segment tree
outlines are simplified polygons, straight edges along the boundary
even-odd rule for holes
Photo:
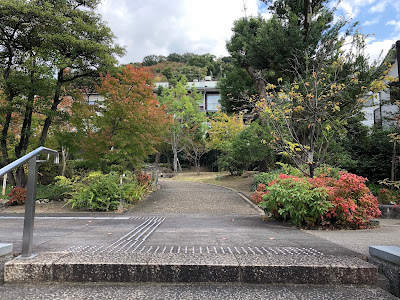
[[[243,114],[241,113],[228,115],[228,114],[219,110],[218,112],[208,118],[209,126],[208,133],[209,137],[207,141],[207,147],[210,149],[215,149],[220,151],[224,151],[227,147],[227,144],[231,143],[236,137],[238,135],[245,129],[245,125],[243,119]]]
[[[205,113],[200,110],[200,103],[202,96],[195,88],[189,88],[185,77],[183,77],[175,86],[163,90],[161,97],[159,97],[160,102],[166,106],[168,114],[172,117],[173,123],[170,128],[170,134],[166,141],[171,145],[174,160],[173,165],[174,172],[178,172],[178,153],[183,151],[185,139],[191,132],[197,128],[204,126],[206,120],[205,117]]]
[[[251,78],[258,93],[258,99],[264,99],[266,95],[266,85],[270,83],[276,85],[278,78],[282,78],[284,83],[293,81],[298,75],[293,70],[293,65],[296,65],[297,71],[302,74],[311,68],[318,57],[317,52],[327,52],[325,57],[333,58],[337,53],[338,46],[352,31],[352,25],[345,29],[348,20],[340,19],[334,22],[333,11],[327,8],[328,0],[306,1],[277,0],[275,1],[266,1],[272,14],[272,18],[266,20],[261,17],[246,17],[235,21],[233,28],[233,36],[227,44],[227,48],[233,58],[236,65],[245,69]]]
[[[226,113],[219,110],[218,112],[211,116],[208,120],[209,124],[207,144],[207,148],[211,150],[213,149],[218,150],[218,164],[219,168],[229,171],[232,175],[240,174],[243,170],[243,165],[239,163],[233,155],[233,149],[232,144],[237,137],[245,130],[245,126],[242,113],[229,115]]]
[[[204,130],[205,128],[204,123],[199,125],[201,126],[196,127],[189,131],[184,140],[183,149],[185,158],[188,159],[195,167],[198,176],[200,173],[200,163],[203,156],[207,151],[205,140],[205,134]]]
[[[166,57],[159,55],[147,55],[149,56],[145,56],[143,59],[142,65],[145,66],[150,66],[155,65],[159,63],[161,63],[166,60]]]
[[[257,90],[254,88],[253,81],[244,68],[236,67],[219,80],[218,84],[218,88],[220,92],[221,96],[220,103],[224,111],[229,113],[237,111],[242,111],[246,110],[251,111],[253,108],[253,104],[247,100],[252,96],[257,94]]]
[[[391,81],[387,76],[383,76],[372,82],[361,80],[365,76],[359,68],[349,68],[349,66],[358,66],[352,62],[358,57],[349,52],[332,63],[320,56],[321,64],[310,70],[309,77],[304,77],[299,73],[296,81],[289,85],[279,87],[272,84],[267,85],[268,92],[265,100],[258,103],[261,114],[272,127],[275,137],[274,141],[278,149],[290,157],[297,167],[308,176],[313,177],[314,171],[324,160],[331,143],[341,130],[343,130],[348,120],[359,113],[366,99],[366,94],[369,90],[373,93],[382,90],[385,81]],[[303,165],[308,165],[308,170],[303,169]],[[357,95],[353,100],[353,95],[357,93]]]
[[[152,75],[147,68],[128,65],[122,68],[122,72],[113,77],[109,74],[101,77],[101,85],[98,90],[105,97],[104,102],[97,107],[97,114],[91,115],[87,123],[91,124],[88,129],[84,145],[86,156],[106,170],[116,167],[120,169],[134,167],[141,163],[147,156],[156,152],[155,147],[162,142],[162,138],[166,133],[170,120],[166,113],[165,107],[160,105],[153,92]]]
[[[58,107],[64,97],[63,92],[67,85],[80,78],[94,76],[98,76],[99,70],[106,68],[116,63],[115,55],[123,53],[122,48],[113,44],[113,35],[110,30],[93,11],[97,5],[98,1],[63,0],[59,1],[41,0],[29,1],[19,0],[15,1],[5,0],[0,3],[0,64],[3,69],[1,83],[5,94],[6,104],[3,109],[4,117],[1,128],[1,147],[3,164],[8,164],[10,160],[10,138],[9,131],[12,126],[20,127],[19,141],[15,143],[14,154],[17,159],[25,154],[30,144],[30,139],[33,133],[32,122],[35,114],[40,114],[45,117],[41,125],[42,129],[38,134],[38,146],[44,145],[51,125],[54,119],[63,115],[59,113]],[[10,176],[12,184],[23,185],[25,177],[23,171],[19,168],[17,180]],[[16,115],[23,115],[20,125],[11,125],[17,121]]]

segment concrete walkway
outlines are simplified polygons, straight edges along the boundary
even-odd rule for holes
[[[71,215],[37,215],[35,222],[33,253],[66,251],[81,252],[99,252],[106,248],[108,252],[179,252],[183,252],[200,253],[204,252],[223,253],[232,251],[238,254],[294,254],[298,253],[340,256],[358,256],[358,253],[326,239],[272,220],[264,222],[260,216],[260,211],[237,193],[225,188],[206,184],[165,180],[161,180],[162,188],[137,205],[131,212],[117,215],[97,213]],[[14,244],[14,251],[19,252],[21,248],[23,220],[23,215],[0,215],[0,242]]]
[[[40,215],[36,216],[33,252],[40,254],[34,263],[41,268],[40,263],[59,265],[65,263],[65,268],[75,268],[71,263],[110,263],[109,259],[118,264],[138,261],[150,267],[144,280],[154,276],[152,266],[159,264],[161,269],[168,267],[163,275],[168,282],[180,279],[175,269],[171,276],[168,264],[192,266],[198,264],[205,266],[219,266],[224,263],[234,272],[229,275],[241,286],[246,282],[256,282],[260,279],[255,277],[251,280],[242,279],[244,266],[280,266],[280,271],[294,273],[287,268],[300,264],[304,268],[308,266],[312,267],[316,276],[299,276],[303,278],[313,280],[329,278],[324,272],[333,266],[337,272],[341,270],[350,270],[355,278],[358,270],[370,268],[362,261],[356,262],[354,257],[362,257],[366,253],[356,248],[349,247],[339,239],[316,232],[304,231],[272,221],[265,222],[261,219],[259,211],[236,192],[220,187],[198,183],[182,182],[164,179],[160,182],[162,188],[137,205],[131,212],[122,214],[104,213],[79,213],[72,215]],[[286,296],[281,299],[309,299],[311,294],[324,295],[326,299],[348,298],[355,299],[392,299],[390,295],[374,287],[304,287],[245,286],[241,289],[227,285],[227,289],[240,296],[231,299],[248,299],[257,294],[256,290],[264,294],[266,287],[276,299],[282,293]],[[216,285],[211,288],[201,285],[148,285],[138,285],[138,292],[171,293],[171,299],[177,298],[176,291],[195,291],[204,298],[208,295],[215,299],[222,299],[224,285]],[[18,215],[4,215],[0,216],[0,242],[14,244],[14,251],[19,252],[21,248],[23,219]],[[0,294],[11,295],[18,290],[35,294],[50,287],[26,285],[22,290],[8,284],[0,288]],[[203,278],[207,281],[218,281],[221,277],[217,274],[210,274]],[[82,285],[77,289],[83,292],[94,290],[93,285]],[[69,286],[60,286],[58,292],[67,294],[72,292]],[[120,288],[132,293],[132,287],[121,285]],[[26,262],[17,262],[14,270],[18,270]],[[108,285],[98,285],[100,291]],[[261,280],[268,283],[268,275]],[[366,277],[358,283],[369,281]],[[256,276],[256,269],[253,273],[248,276]],[[239,292],[248,290],[249,294]],[[236,274],[237,268],[243,268]]]

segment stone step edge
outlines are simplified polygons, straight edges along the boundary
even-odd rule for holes
[[[355,259],[352,264],[331,263],[308,263],[300,262],[296,264],[293,260],[288,264],[273,262],[269,264],[265,261],[251,263],[251,257],[250,261],[239,264],[227,262],[223,263],[194,262],[169,262],[165,261],[155,262],[110,262],[100,261],[96,262],[86,261],[42,261],[14,260],[6,263],[4,281],[8,283],[60,282],[187,282],[232,282],[276,284],[280,283],[301,284],[317,284],[321,285],[332,284],[361,284],[376,285],[378,277],[377,267],[363,261]]]

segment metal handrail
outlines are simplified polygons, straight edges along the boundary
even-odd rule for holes
[[[23,233],[23,237],[22,250],[20,258],[27,259],[34,257],[36,255],[32,255],[32,248],[33,234],[35,210],[36,196],[37,179],[38,167],[37,163],[44,162],[43,160],[38,160],[40,154],[47,153],[47,160],[44,161],[49,160],[50,155],[54,155],[54,163],[59,163],[59,156],[58,151],[43,147],[40,147],[27,154],[4,167],[0,169],[0,176],[2,176],[25,163],[28,162],[28,175],[27,190],[25,212]]]
[[[40,147],[36,149],[27,154],[11,163],[0,169],[0,177],[11,171],[17,167],[27,162],[33,157],[35,157],[40,154],[44,153],[48,154],[47,160],[49,159],[49,155],[54,155],[54,163],[58,164],[59,162],[59,156],[57,151],[44,147]]]

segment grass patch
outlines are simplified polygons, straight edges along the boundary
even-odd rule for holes
[[[177,180],[195,182],[206,183],[231,188],[239,192],[249,195],[252,191],[253,179],[253,175],[246,178],[239,176],[235,176],[229,175],[229,172],[202,172],[198,176],[196,172],[185,171],[181,173],[177,173],[171,180]]]

